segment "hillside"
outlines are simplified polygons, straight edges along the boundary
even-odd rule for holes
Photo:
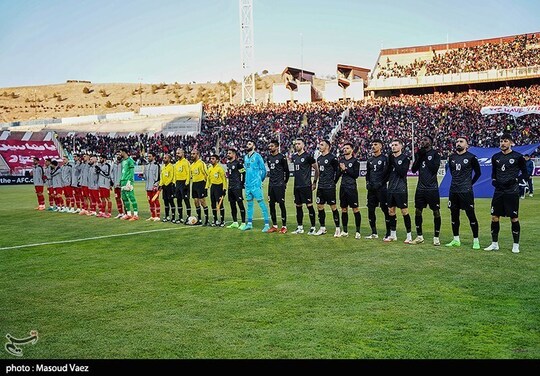
[[[176,83],[139,84],[135,83],[103,83],[71,82],[54,85],[0,88],[0,123],[4,122],[21,121],[46,118],[56,118],[130,111],[138,111],[141,106],[153,106],[196,103],[201,102],[208,104],[228,103],[231,98],[231,103],[237,104],[241,102],[241,83],[232,80],[227,83],[184,84]],[[256,75],[256,92],[257,102],[267,102],[270,96],[273,83],[279,83],[283,80],[280,75],[270,75],[260,76]],[[324,80],[316,79],[315,85],[322,89]]]

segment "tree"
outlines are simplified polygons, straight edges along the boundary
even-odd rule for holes
[[[87,87],[85,86],[83,89],[83,93],[85,94],[89,94],[90,93],[94,91],[92,90],[91,90]]]
[[[268,70],[266,70],[266,69],[262,71],[262,75],[267,75],[269,73]]]
[[[109,101],[108,100],[105,104],[105,107],[108,108],[112,108],[113,106],[111,102]]]

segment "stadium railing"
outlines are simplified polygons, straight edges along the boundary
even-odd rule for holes
[[[503,69],[495,69],[483,71],[455,73],[451,74],[423,76],[415,77],[394,77],[374,79],[370,80],[367,90],[386,88],[423,87],[427,86],[430,87],[434,85],[447,85],[486,82],[539,77],[540,75],[540,66],[532,66],[530,67],[523,67]]]

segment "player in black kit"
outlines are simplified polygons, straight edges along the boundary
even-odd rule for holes
[[[320,172],[318,186],[316,194],[316,199],[318,210],[318,214],[319,222],[321,227],[314,235],[321,235],[326,234],[325,220],[326,216],[324,205],[327,204],[331,207],[333,218],[336,228],[334,236],[336,237],[340,236],[340,225],[339,214],[336,203],[336,178],[339,168],[339,163],[335,155],[329,151],[331,147],[330,142],[326,140],[322,140],[319,144],[319,151],[322,153],[317,157],[317,162]]]
[[[353,145],[350,143],[345,143],[342,147],[342,152],[343,156],[339,161],[339,169],[336,178],[336,184],[341,176],[341,181],[339,197],[340,197],[340,206],[342,210],[342,218],[343,230],[340,234],[341,237],[348,237],[348,207],[352,208],[355,218],[356,232],[355,239],[361,239],[360,233],[361,217],[359,209],[359,204],[356,178],[358,178],[360,166],[359,162],[353,155]]]
[[[285,202],[285,194],[290,172],[289,169],[287,159],[283,154],[279,152],[279,142],[276,140],[272,140],[269,144],[270,155],[267,160],[269,171],[269,178],[268,195],[270,211],[273,226],[267,233],[279,232],[283,234],[287,233],[287,228],[286,224],[287,216]],[[275,204],[278,203],[280,208],[281,214],[282,228],[278,230],[276,209]]]
[[[492,165],[492,183],[495,188],[491,205],[491,210],[492,220],[491,224],[492,244],[484,249],[488,251],[494,251],[499,250],[498,237],[500,226],[500,217],[510,217],[513,239],[512,253],[519,253],[520,224],[518,219],[519,205],[519,181],[523,179],[527,181],[529,177],[526,166],[525,160],[522,154],[512,150],[513,139],[510,133],[504,133],[500,139],[500,147],[501,151],[495,154],[491,159]]]
[[[309,214],[311,225],[308,235],[314,235],[316,231],[315,226],[315,212],[313,206],[313,198],[312,191],[316,188],[319,175],[319,170],[315,159],[309,154],[304,151],[305,143],[303,139],[295,139],[294,144],[296,152],[292,157],[294,165],[294,193],[297,216],[297,222],[298,226],[296,230],[291,233],[296,234],[300,234],[304,233],[303,224],[303,212],[302,205],[306,204]],[[313,168],[315,172],[313,183],[311,179],[311,172]]]
[[[383,143],[380,139],[376,139],[371,142],[372,154],[368,159],[367,164],[366,186],[367,194],[367,202],[369,223],[371,228],[371,235],[367,236],[366,239],[378,239],[375,210],[379,205],[384,214],[386,226],[386,237],[390,236],[390,218],[388,213],[387,200],[387,183],[386,181],[388,165],[388,159],[386,155],[382,154]]]
[[[473,186],[481,175],[481,171],[479,163],[475,155],[467,151],[468,147],[468,142],[466,136],[461,136],[456,139],[456,153],[451,155],[448,159],[446,167],[449,171],[452,177],[449,190],[449,197],[448,206],[451,212],[452,229],[454,238],[450,243],[446,244],[447,247],[460,247],[461,245],[459,234],[460,220],[460,209],[464,210],[469,220],[473,236],[473,249],[480,249],[478,236],[479,230],[478,222],[474,210],[474,199]]]
[[[412,173],[419,172],[418,182],[415,194],[415,224],[417,233],[417,237],[410,244],[419,244],[424,242],[422,226],[423,221],[422,212],[428,205],[433,212],[434,222],[434,232],[433,245],[440,246],[440,240],[439,238],[441,225],[440,206],[440,196],[437,175],[440,165],[441,158],[438,152],[433,149],[433,138],[429,135],[424,135],[421,140],[419,148],[415,156],[416,157],[412,167]]]
[[[230,204],[233,223],[226,228],[237,228],[240,226],[238,222],[238,209],[240,212],[242,224],[246,224],[246,217],[245,208],[243,202],[243,196],[242,191],[244,187],[245,171],[243,164],[237,157],[237,150],[231,147],[227,152],[227,166],[228,188],[228,199]]]
[[[391,234],[383,239],[386,242],[397,241],[396,229],[397,225],[396,212],[396,208],[400,208],[403,216],[407,234],[404,243],[409,244],[412,242],[411,226],[411,220],[408,211],[407,173],[409,168],[410,160],[406,155],[402,153],[403,143],[400,139],[396,139],[391,142],[392,151],[388,157],[388,198],[387,203],[389,210]]]

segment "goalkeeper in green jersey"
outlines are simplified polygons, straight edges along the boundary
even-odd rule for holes
[[[120,152],[122,158],[121,167],[121,176],[120,183],[122,195],[122,199],[125,209],[125,213],[122,219],[131,221],[138,220],[138,207],[134,192],[134,173],[135,163],[133,159],[129,156],[126,148],[122,148]],[[131,206],[133,206],[133,213],[131,210]]]

